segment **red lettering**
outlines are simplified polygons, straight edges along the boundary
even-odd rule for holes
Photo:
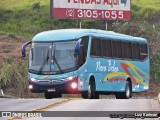
[[[74,3],[78,3],[78,0],[74,0]]]
[[[80,3],[84,4],[84,0],[80,0],[82,1]]]
[[[102,4],[108,4],[108,0],[104,0],[104,3]]]
[[[90,0],[85,0],[85,3],[88,4],[90,3]]]
[[[97,4],[100,4],[101,2],[101,0],[97,0]]]
[[[112,8],[113,6],[113,1],[111,0],[109,0],[109,3],[107,4],[111,5]]]
[[[112,8],[113,6],[114,5],[119,5],[119,0],[104,0],[103,4],[106,4],[111,6]]]
[[[91,4],[94,2],[96,5],[96,0],[91,0]]]
[[[119,5],[119,0],[113,0],[113,4],[115,5]]]

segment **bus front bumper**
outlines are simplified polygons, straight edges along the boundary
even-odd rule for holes
[[[53,80],[49,80],[51,81],[47,80],[50,82],[45,82],[37,81],[39,82],[34,82],[29,79],[29,88],[32,93],[36,93],[49,92],[53,92],[65,94],[77,94],[79,93],[78,88],[78,79],[76,79],[68,81],[62,81],[56,82]],[[57,79],[56,81],[58,81]]]

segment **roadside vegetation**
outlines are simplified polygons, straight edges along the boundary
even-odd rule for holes
[[[21,44],[30,39],[36,34],[40,32],[45,31],[50,29],[50,15],[49,0],[18,0],[20,1],[14,0],[0,0],[0,37],[5,35],[17,40],[17,43],[21,43]],[[108,21],[108,30],[111,30],[117,32],[135,36],[140,37],[144,37],[149,41],[150,45],[151,74],[151,80],[155,82],[156,84],[160,86],[160,42],[159,44],[160,36],[160,0],[131,0],[132,2],[131,6],[132,20],[130,21]],[[28,84],[27,77],[28,65],[27,60],[23,60],[19,57],[10,56],[14,50],[6,49],[0,51],[0,56],[7,55],[9,57],[0,58],[0,88],[4,89],[8,94],[14,95],[18,97],[35,97],[35,95],[30,93],[27,88]],[[77,19],[67,20],[69,19],[54,19],[54,29],[69,28],[78,28],[78,24]],[[82,28],[86,28],[105,29],[105,22],[98,20],[86,20],[81,20],[82,24]],[[21,38],[18,36],[23,36],[27,39],[21,41]],[[2,41],[3,42],[9,42],[0,39],[0,45]],[[18,46],[20,50],[22,46]],[[8,41],[11,43],[12,45],[12,41]]]

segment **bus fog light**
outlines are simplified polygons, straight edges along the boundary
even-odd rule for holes
[[[75,89],[77,88],[77,83],[73,82],[71,85],[72,88]]]
[[[33,89],[33,85],[29,85],[28,89],[29,87],[29,89]]]

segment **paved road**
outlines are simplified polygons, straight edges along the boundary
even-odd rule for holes
[[[64,99],[60,98],[62,99],[53,99],[49,100],[43,99],[0,99],[0,111],[28,111],[37,110],[35,109],[42,111],[160,111],[160,105],[156,99],[131,99],[127,100],[107,99],[99,99],[95,100],[81,99]],[[86,118],[86,117],[81,118],[77,117],[75,118],[71,117],[63,118],[57,117],[53,119],[56,120],[98,120],[107,120],[111,118],[105,117],[99,117],[101,118],[95,117],[90,117]],[[54,118],[48,118],[27,118],[27,120],[39,120],[43,119],[43,120],[47,119],[51,120]],[[146,119],[149,120],[159,120],[157,119]],[[79,114],[78,112],[75,114]],[[73,113],[68,113],[71,114]]]
[[[59,98],[53,99],[12,99],[4,98],[0,98],[0,111],[31,111],[36,109],[39,108],[46,106],[50,104],[52,104],[63,100],[65,100],[61,98],[60,100],[60,98],[58,99]]]

